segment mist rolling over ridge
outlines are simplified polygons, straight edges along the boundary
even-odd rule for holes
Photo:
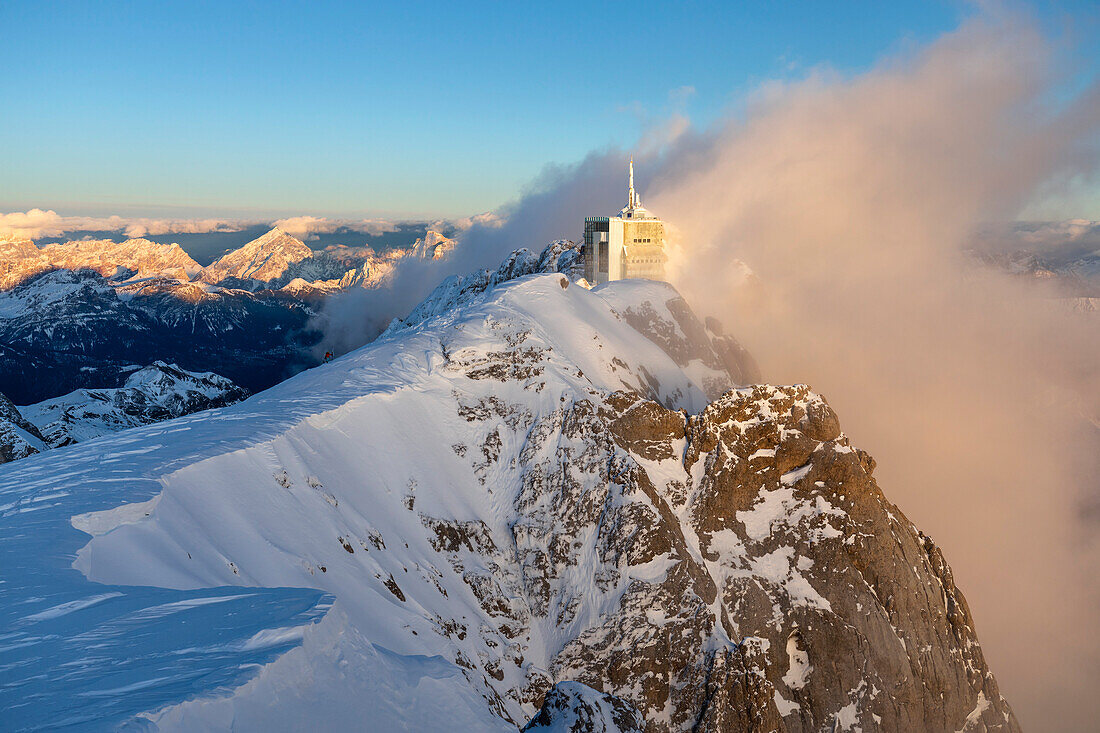
[[[718,315],[758,359],[768,382],[813,384],[846,418],[847,431],[879,457],[880,477],[918,524],[943,543],[977,614],[989,656],[1026,728],[1061,715],[1070,728],[1100,716],[1090,691],[1100,680],[1100,631],[1097,586],[1100,431],[1100,319],[1071,313],[1056,285],[1024,281],[975,262],[966,252],[990,223],[1010,220],[1063,185],[1097,176],[1100,91],[1094,82],[1052,108],[1042,102],[1069,84],[1074,70],[1026,16],[993,11],[934,41],[884,59],[869,72],[849,76],[821,69],[801,81],[762,85],[744,115],[703,130],[668,124],[648,150],[636,155],[646,204],[679,230],[669,278],[702,313]],[[578,165],[548,169],[526,195],[502,210],[503,225],[466,230],[448,261],[411,263],[383,290],[344,295],[327,304],[328,343],[345,350],[370,340],[444,277],[495,264],[507,250],[567,237],[577,240],[582,216],[619,209],[626,151],[594,152]]]

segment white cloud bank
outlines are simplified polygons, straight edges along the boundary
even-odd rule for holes
[[[826,73],[764,88],[743,119],[682,140],[662,158],[645,203],[680,229],[673,281],[698,309],[720,315],[756,356],[768,381],[810,383],[829,398],[854,442],[877,456],[883,491],[940,543],[972,608],[986,655],[1024,729],[1085,730],[1100,716],[1100,611],[1097,593],[1098,527],[1088,508],[1100,498],[1100,434],[1090,420],[1100,420],[1100,319],[1074,315],[1031,283],[976,269],[961,254],[986,222],[1012,220],[1037,197],[1051,197],[1063,183],[1096,176],[1100,121],[1100,91],[1096,85],[1068,96],[1061,48],[1022,17],[986,16],[905,57],[891,59],[852,79]],[[759,278],[744,288],[738,261],[745,261]],[[1059,226],[1067,237],[1087,231],[1087,221]]]
[[[37,239],[45,237],[60,237],[73,232],[120,232],[131,238],[172,233],[198,234],[202,233],[239,231],[246,226],[245,222],[223,219],[170,219],[144,218],[63,216],[52,210],[34,208],[24,212],[14,212],[0,215],[0,238],[23,239]]]
[[[332,234],[343,231],[376,236],[397,231],[404,222],[380,218],[353,219],[349,218],[333,218],[304,215],[284,218],[273,221],[215,218],[198,219],[121,217],[116,215],[104,217],[63,216],[52,210],[33,208],[24,212],[0,213],[0,239],[34,239],[58,237],[84,232],[117,232],[131,238],[169,234],[202,234],[216,232],[237,232],[253,226],[273,224],[292,235],[305,240],[316,239],[323,234]],[[428,225],[433,228],[466,230],[474,226],[492,228],[501,226],[503,220],[491,211],[473,216],[454,220],[437,220]]]
[[[304,215],[276,220],[274,224],[290,234],[303,239],[314,238],[320,234],[331,234],[341,230],[351,231],[375,236],[398,230],[398,222],[382,219],[334,219]]]

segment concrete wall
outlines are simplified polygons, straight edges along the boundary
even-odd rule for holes
[[[660,220],[635,220],[616,217],[604,222],[586,223],[585,242],[585,277],[590,283],[595,284],[626,278],[664,279],[667,256],[665,252],[664,225]],[[602,247],[606,247],[607,256],[605,269],[600,253]]]

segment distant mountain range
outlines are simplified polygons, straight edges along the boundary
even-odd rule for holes
[[[263,389],[318,361],[310,349],[321,337],[310,325],[324,296],[352,288],[375,288],[386,281],[401,260],[409,258],[442,258],[456,242],[432,230],[407,248],[376,252],[370,248],[332,247],[317,252],[277,227],[203,268],[179,246],[137,238],[124,241],[90,240],[40,246],[29,240],[0,240],[0,390],[17,404],[33,403],[85,387],[119,387],[126,366],[164,360],[191,370],[215,372],[252,391]]]
[[[217,374],[188,372],[175,365],[158,361],[144,368],[134,367],[124,370],[128,375],[122,388],[80,389],[63,396],[19,408],[0,393],[0,463],[16,460],[53,448],[58,448],[123,430],[238,402],[248,396],[249,392]]]

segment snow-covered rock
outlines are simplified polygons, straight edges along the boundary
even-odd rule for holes
[[[46,257],[30,239],[20,239],[0,238],[0,290],[8,289],[25,280],[32,275],[50,268]]]
[[[36,427],[24,418],[16,406],[4,395],[0,393],[0,464],[26,457],[45,450],[47,446],[43,437]]]
[[[248,392],[224,377],[211,372],[199,373],[186,371],[175,365],[157,361],[151,365],[134,371],[120,388],[98,389],[83,389],[22,408],[23,417],[35,425],[49,447],[59,447],[87,440],[111,433],[237,402],[247,397]]]
[[[636,708],[649,731],[959,730],[966,726],[1018,729],[981,654],[968,609],[938,548],[885,499],[873,476],[874,460],[851,444],[826,401],[806,386],[741,385],[713,344],[721,336],[698,319],[669,284],[626,280],[585,290],[558,272],[541,272],[538,255],[516,253],[499,269],[450,282],[376,342],[235,405],[133,430],[0,467],[1,615],[16,657],[0,671],[0,702],[13,726],[62,726],[79,713],[84,724],[108,728],[139,717],[163,730],[362,727],[512,731],[546,712],[607,717],[607,700],[570,682],[620,698]],[[222,604],[234,604],[223,625],[203,623]]]
[[[300,240],[285,232],[277,226],[263,235],[234,250],[229,251],[209,266],[203,268],[199,277],[201,281],[213,284],[236,283],[250,289],[255,289],[276,281],[294,264],[312,256],[312,250]]]
[[[198,278],[203,282],[253,291],[268,289],[307,294],[311,297],[353,287],[375,288],[389,276],[402,258],[441,259],[453,249],[457,242],[431,229],[406,249],[395,249],[379,254],[368,248],[335,247],[315,252],[298,239],[276,227],[267,233],[235,250],[228,252],[215,262],[203,269]]]
[[[416,240],[410,249],[412,256],[421,259],[440,259],[446,256],[456,245],[456,241],[445,236],[439,232],[432,230],[428,230],[423,237]]]
[[[53,268],[70,270],[91,269],[108,278],[117,279],[160,277],[188,280],[202,269],[178,244],[162,244],[141,238],[116,243],[110,240],[75,241],[63,244],[50,244],[41,248]]]
[[[107,278],[123,280],[134,278],[164,277],[189,280],[203,269],[176,244],[162,244],[141,238],[115,242],[111,240],[84,240],[62,243],[48,244],[40,248],[28,240],[0,241],[0,290],[9,289],[39,273],[49,270],[91,270]]]
[[[645,720],[634,706],[621,698],[605,693],[601,693],[585,685],[575,682],[558,682],[547,694],[540,710],[522,730],[526,733],[644,733]]]
[[[539,256],[525,248],[513,251],[496,270],[484,269],[462,276],[451,276],[446,279],[406,317],[391,324],[387,333],[410,327],[460,306],[474,303],[498,284],[530,274],[560,272],[568,277],[562,281],[565,288],[582,270],[581,264],[583,256],[578,246],[567,240],[560,240],[550,243]]]

